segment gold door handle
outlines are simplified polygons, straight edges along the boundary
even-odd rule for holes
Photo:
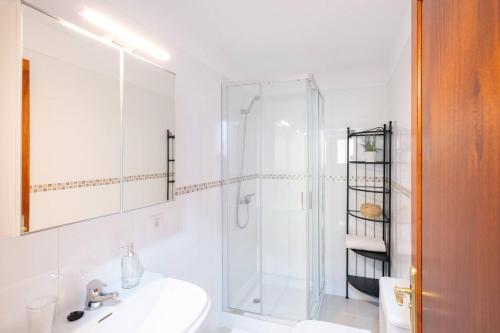
[[[416,282],[416,273],[417,273],[416,269],[412,267],[410,271],[411,283],[410,288],[394,286],[394,292],[397,303],[399,306],[403,306],[405,297],[409,296],[410,298],[409,306],[410,310],[411,328],[413,333],[416,333],[416,288],[415,290]]]
[[[394,288],[394,292],[396,300],[398,305],[403,306],[404,304],[404,300],[406,296],[410,296],[411,298],[412,292],[412,288],[399,287],[397,286],[395,287]]]

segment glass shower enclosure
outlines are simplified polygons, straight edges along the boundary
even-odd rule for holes
[[[323,250],[324,246],[324,182],[323,97],[311,74],[283,80],[263,82],[229,83],[222,86],[223,208],[223,222],[224,310],[265,319],[302,320],[315,318],[319,310],[324,284]]]

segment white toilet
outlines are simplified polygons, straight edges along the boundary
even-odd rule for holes
[[[328,322],[313,320],[307,320],[298,323],[292,328],[291,333],[369,333],[369,331],[346,326],[332,323]]]
[[[379,312],[379,333],[407,333],[411,332],[410,311],[407,302],[405,305],[401,306],[397,304],[394,291],[394,286],[405,287],[409,287],[409,281],[405,280],[387,277],[384,277],[379,280],[379,293],[380,297],[379,299],[380,303]]]

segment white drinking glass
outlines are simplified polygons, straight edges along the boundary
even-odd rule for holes
[[[28,329],[28,333],[51,333],[54,324],[57,300],[56,296],[49,295],[37,298],[29,302],[26,308],[27,313]]]

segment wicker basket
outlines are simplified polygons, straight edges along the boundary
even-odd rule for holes
[[[379,218],[382,212],[382,210],[380,206],[375,204],[371,204],[365,203],[361,205],[360,210],[361,214],[370,219],[375,219]]]

